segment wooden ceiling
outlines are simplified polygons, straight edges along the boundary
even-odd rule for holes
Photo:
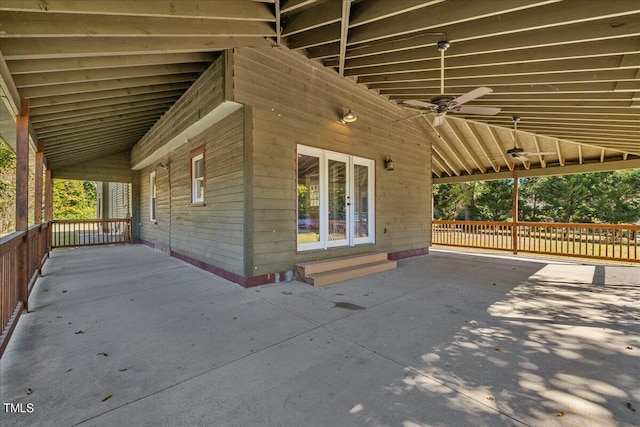
[[[636,0],[583,1],[529,0],[316,0],[246,1],[140,0],[136,1],[2,0],[0,7],[0,64],[3,68],[3,99],[15,112],[17,98],[29,98],[33,137],[43,139],[49,167],[58,168],[130,149],[224,49],[242,46],[262,47],[280,45],[293,49],[397,103],[406,100],[428,101],[440,93],[440,54],[435,43],[446,38],[452,45],[445,53],[445,94],[456,96],[485,85],[494,91],[466,105],[501,107],[497,116],[467,116],[449,113],[443,126],[432,127],[433,114],[408,120],[426,120],[434,142],[433,173],[439,179],[495,174],[510,170],[514,164],[503,153],[513,146],[512,115],[520,116],[518,144],[529,151],[555,153],[533,157],[523,166],[530,170],[607,163],[637,167],[640,154],[640,3]],[[408,116],[416,111],[406,108]]]

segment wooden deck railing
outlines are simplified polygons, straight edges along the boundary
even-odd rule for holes
[[[131,221],[128,217],[121,219],[103,219],[81,220],[56,220],[52,221],[52,247],[54,248],[103,245],[108,244],[124,244],[132,242],[131,227]]]
[[[565,223],[519,222],[515,224],[515,240],[514,237],[514,224],[508,222],[454,221],[434,220],[432,224],[432,244],[512,251],[514,253],[520,252],[625,261],[626,262],[640,262],[640,225],[622,225]]]
[[[23,308],[27,307],[29,294],[37,278],[41,272],[41,268],[49,253],[50,245],[50,223],[44,223],[30,227],[27,231],[15,232],[0,239],[0,356],[1,356]]]

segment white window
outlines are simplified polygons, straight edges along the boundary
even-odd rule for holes
[[[191,175],[192,179],[191,188],[191,200],[192,204],[204,204],[204,198],[205,178],[204,169],[204,153],[203,149],[199,149],[192,152],[191,159]]]
[[[374,242],[375,218],[374,176],[375,162],[371,160],[304,146],[298,146],[298,178],[297,187],[298,197],[297,234],[298,250],[325,249],[330,247],[347,246]]]
[[[156,172],[153,170],[150,174],[150,221],[155,222],[157,221],[156,214],[157,189],[156,182]]]

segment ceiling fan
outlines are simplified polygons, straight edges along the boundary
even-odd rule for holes
[[[530,161],[529,156],[534,156],[551,155],[556,153],[554,152],[529,152],[518,146],[518,132],[517,125],[520,120],[520,116],[513,116],[512,120],[514,124],[514,147],[506,151],[506,156],[512,159],[519,160],[523,162]]]
[[[495,115],[500,112],[500,108],[477,106],[461,106],[464,104],[494,91],[487,87],[480,87],[460,96],[456,97],[444,94],[444,52],[450,47],[450,43],[446,40],[437,42],[437,47],[441,54],[441,71],[440,82],[441,94],[433,98],[428,102],[417,100],[405,100],[399,104],[421,110],[418,114],[400,119],[401,120],[409,119],[431,113],[437,113],[433,125],[438,126],[442,124],[447,112],[477,115]]]

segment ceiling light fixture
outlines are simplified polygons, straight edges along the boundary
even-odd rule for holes
[[[340,117],[340,122],[343,124],[356,122],[357,118],[356,114],[351,111],[351,109],[347,109],[349,110]]]

